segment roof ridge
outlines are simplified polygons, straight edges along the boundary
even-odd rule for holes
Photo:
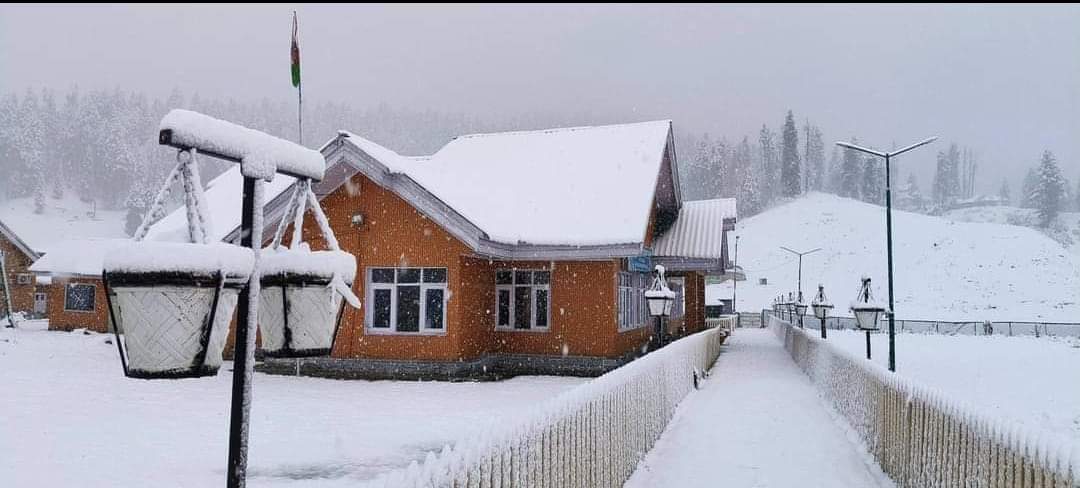
[[[517,135],[521,135],[543,133],[554,133],[580,131],[596,129],[606,129],[636,125],[640,125],[660,123],[671,123],[673,119],[657,119],[655,120],[599,125],[589,125],[565,127],[558,127],[541,129],[519,130],[495,132],[464,134],[453,137],[450,141],[466,138],[472,138],[492,136]]]

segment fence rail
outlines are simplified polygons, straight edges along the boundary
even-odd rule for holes
[[[933,333],[947,335],[990,335],[1052,337],[1080,337],[1080,323],[1013,321],[943,321],[895,319],[897,332],[918,333]],[[826,318],[826,328],[835,330],[856,329],[855,317],[836,316]],[[820,320],[808,313],[804,318],[803,326],[816,329],[820,327]],[[774,313],[767,309],[761,312],[762,324],[767,320],[767,316]],[[884,325],[886,319],[882,318],[882,327],[877,333],[886,333]],[[792,317],[789,322],[798,323],[798,317]],[[788,318],[782,313],[780,317]]]
[[[969,487],[1080,488],[1080,455],[1074,442],[1056,441],[1022,426],[992,418],[939,392],[911,382],[834,346],[770,315],[769,324],[796,362],[860,436],[882,468],[901,487],[943,486],[965,488]]]
[[[438,454],[429,453],[426,460],[372,481],[368,486],[387,487],[451,487],[456,488],[545,487],[616,488],[622,486],[636,468],[638,462],[660,436],[681,400],[695,387],[695,377],[710,368],[719,354],[722,329],[714,328],[681,339],[576,388],[514,418],[493,423]]]

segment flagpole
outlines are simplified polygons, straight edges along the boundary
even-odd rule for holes
[[[298,84],[298,122],[299,130],[298,143],[303,146],[303,136],[302,113],[302,82]]]

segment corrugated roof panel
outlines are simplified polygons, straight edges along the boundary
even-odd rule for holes
[[[684,202],[678,217],[670,229],[653,242],[653,252],[654,256],[661,256],[720,259],[722,255],[723,231],[725,218],[736,218],[736,200],[728,198]]]

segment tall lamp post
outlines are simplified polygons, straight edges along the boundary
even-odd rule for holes
[[[801,306],[802,308],[800,314],[800,328],[802,325],[802,315],[805,314],[806,307],[801,287],[801,271],[802,257],[804,256],[821,250],[821,248],[816,248],[808,251],[800,252],[791,249],[781,245],[781,249],[796,255],[798,256],[798,270],[797,289],[798,293],[797,296],[796,307]]]
[[[738,314],[736,306],[737,287],[738,275],[737,256],[738,258],[738,243],[739,237],[737,234],[735,237],[733,272],[733,284],[732,307],[732,311],[736,316],[738,322]]]
[[[934,136],[892,152],[884,152],[841,141],[836,142],[838,146],[883,158],[885,162],[886,190],[886,225],[887,237],[888,282],[889,300],[887,313],[889,321],[888,329],[889,341],[889,370],[895,373],[895,333],[894,310],[894,284],[892,245],[891,191],[890,162],[891,158],[935,141],[938,137]]]

